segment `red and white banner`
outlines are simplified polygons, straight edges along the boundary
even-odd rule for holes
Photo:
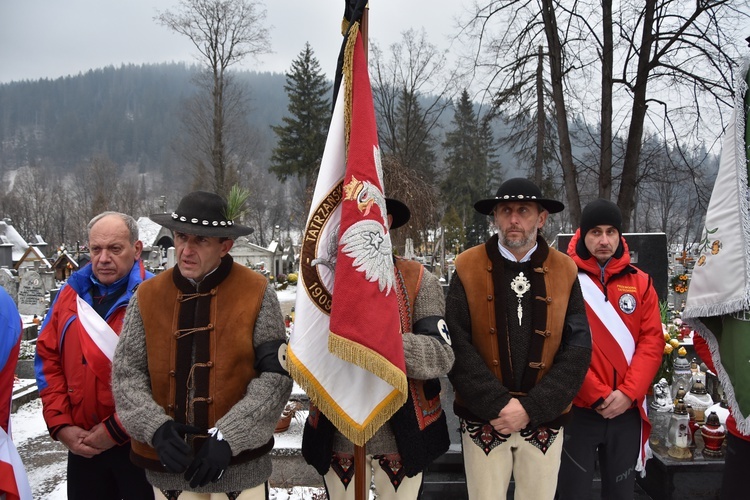
[[[339,90],[303,241],[294,330],[290,338],[288,356],[291,374],[305,390],[313,402],[345,436],[357,445],[363,445],[406,401],[407,384],[396,292],[390,236],[387,230],[387,217],[372,95],[361,36],[357,29],[356,39],[350,41],[345,57],[345,76]]]
[[[687,298],[682,316],[707,343],[722,387],[738,429],[743,435],[750,435],[750,372],[747,365],[750,354],[750,185],[748,178],[749,161],[747,148],[750,143],[750,129],[746,110],[750,109],[750,59],[746,58],[738,69],[735,85],[735,107],[723,140],[718,172],[707,209],[704,228],[699,247],[699,256],[693,269]]]

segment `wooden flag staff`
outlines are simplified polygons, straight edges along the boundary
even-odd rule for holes
[[[365,471],[366,457],[365,445],[355,445],[354,454],[355,476],[355,500],[367,500],[369,485],[365,482],[366,475]],[[360,32],[362,36],[365,59],[366,63],[368,59],[369,11],[369,1],[363,12],[360,24]]]
[[[354,454],[355,476],[355,500],[367,500],[369,485],[365,482],[366,475],[365,470],[366,456],[365,445],[355,445]],[[360,27],[360,32],[362,37],[365,60],[368,61],[369,7],[369,1],[363,12]]]

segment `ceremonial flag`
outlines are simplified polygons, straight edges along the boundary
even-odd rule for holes
[[[707,343],[738,428],[743,434],[750,435],[750,371],[747,367],[747,361],[750,357],[750,189],[748,185],[748,153],[747,146],[750,142],[746,110],[750,100],[748,93],[749,60],[742,65],[735,96],[735,109],[724,138],[718,173],[707,211],[705,226],[700,244],[700,254],[693,271],[683,317]]]
[[[346,437],[360,447],[406,402],[407,385],[390,238],[387,228],[387,216],[373,102],[362,38],[356,22],[349,29],[343,53],[342,79],[337,96],[325,149],[302,244],[295,324],[288,347],[289,370],[296,381],[304,388],[311,400]]]

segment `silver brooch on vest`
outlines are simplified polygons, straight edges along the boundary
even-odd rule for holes
[[[523,313],[523,309],[521,303],[522,298],[524,294],[530,290],[531,286],[529,280],[525,276],[523,272],[521,272],[511,281],[511,288],[516,295],[518,299],[517,315],[518,315],[519,326],[521,325]]]

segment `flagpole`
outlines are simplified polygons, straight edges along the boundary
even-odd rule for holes
[[[369,43],[369,2],[368,2],[363,12],[361,21],[360,26],[360,32],[362,36],[363,46],[365,58],[366,63],[368,61]]]
[[[355,467],[355,500],[367,500],[367,495],[368,485],[365,484],[365,465],[366,459],[365,446],[355,445],[354,461]]]
[[[366,474],[365,471],[366,458],[365,445],[355,445],[354,450],[355,478],[355,500],[368,500],[368,493],[369,485],[365,483]],[[369,23],[369,1],[363,12],[360,24],[360,31],[362,38],[365,59],[366,63],[368,59]]]

